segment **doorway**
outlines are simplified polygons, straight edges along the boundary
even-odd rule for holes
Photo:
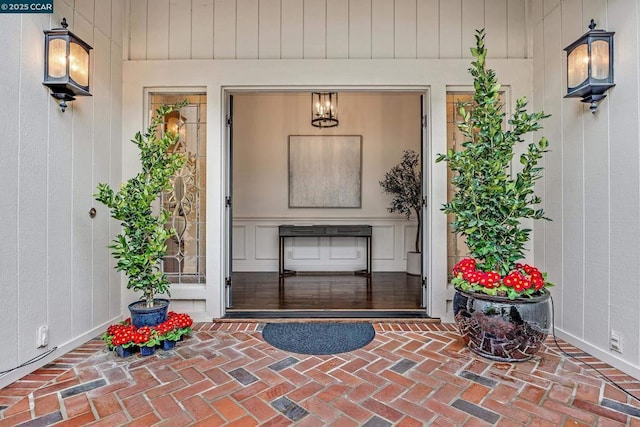
[[[338,127],[318,129],[311,125],[311,91],[228,91],[227,142],[228,174],[226,199],[229,235],[227,246],[227,310],[420,310],[426,302],[425,273],[415,276],[405,274],[406,254],[414,245],[418,221],[388,212],[389,197],[383,193],[379,183],[390,168],[400,162],[403,150],[410,149],[424,155],[426,149],[425,90],[339,91]],[[358,206],[299,207],[291,204],[292,136],[313,137],[322,137],[331,144],[333,139],[358,137],[361,142]],[[279,277],[278,229],[283,225],[344,225],[367,224],[373,227],[373,272],[369,278],[351,274],[366,263],[367,249],[365,240],[354,237],[297,237],[287,242],[283,252],[287,265],[299,274]],[[422,233],[423,244],[427,237]]]

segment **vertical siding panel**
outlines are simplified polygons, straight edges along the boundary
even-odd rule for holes
[[[189,59],[191,56],[191,18],[192,14],[191,9],[191,1],[179,0],[170,0],[169,5],[169,50],[168,54],[170,59]]]
[[[413,59],[417,57],[417,39],[416,16],[417,7],[416,0],[396,0],[395,5],[395,45],[394,49],[395,53],[395,58],[406,58]]]
[[[578,99],[574,99],[583,110],[585,138],[584,142],[585,186],[585,301],[584,306],[585,320],[584,324],[585,340],[602,349],[609,349],[609,332],[611,317],[610,304],[611,276],[611,237],[611,186],[610,151],[615,149],[610,143],[607,123],[610,119],[609,108],[599,108],[597,115],[590,114],[587,104],[580,104]],[[606,17],[606,11],[600,0],[582,0],[583,18],[582,32],[586,32],[590,18],[595,17],[599,25],[605,22],[599,22],[596,9],[601,9],[601,14]],[[569,310],[569,298],[573,298],[571,294],[565,294],[567,301],[566,305]]]
[[[36,355],[35,331],[38,326],[45,324],[48,320],[47,297],[48,276],[46,269],[47,249],[47,162],[48,140],[47,124],[50,105],[55,106],[55,101],[48,95],[49,91],[38,84],[42,79],[43,52],[42,47],[42,28],[48,28],[50,18],[46,15],[25,15],[16,34],[21,34],[23,52],[19,72],[23,83],[20,87],[20,93],[16,99],[20,109],[18,120],[20,130],[17,177],[19,185],[17,230],[18,234],[18,268],[19,280],[18,312],[19,354],[21,358],[27,359]],[[59,120],[71,120],[58,110],[50,113]]]
[[[439,0],[417,0],[417,40],[416,44],[417,56],[420,59],[434,59],[439,57]]]
[[[475,38],[476,30],[485,28],[485,18],[484,20],[485,11],[484,2],[479,2],[476,0],[462,0],[462,58],[471,58],[470,48],[475,46]],[[493,49],[493,45],[486,43],[490,54]]]
[[[560,0],[543,0],[543,12],[544,16],[546,16],[552,12],[560,3]]]
[[[112,4],[111,11],[111,37],[112,41],[122,47],[123,45],[123,29],[124,7],[124,0],[112,0],[111,3]]]
[[[89,22],[93,24],[94,22],[94,11],[95,9],[94,0],[75,0],[75,11],[81,15]],[[106,0],[98,0],[98,2],[103,2]]]
[[[372,0],[371,6],[371,24],[372,28],[371,35],[371,57],[375,59],[390,59],[394,57],[394,2],[390,2],[385,0]]]
[[[556,11],[544,20],[544,74],[545,90],[543,96],[543,110],[552,116],[544,121],[544,132],[550,141],[555,142],[552,150],[545,155],[544,173],[545,177],[544,186],[545,209],[546,215],[553,220],[545,223],[545,268],[552,283],[561,280],[563,272],[562,245],[562,225],[563,221],[562,202],[563,198],[562,183],[562,164],[563,148],[561,143],[562,131],[561,111],[562,91],[561,54],[560,39],[557,34],[560,27],[560,13]]]
[[[461,37],[462,29],[461,19],[462,9],[461,0],[440,0],[439,16],[440,28],[439,50],[440,54],[440,58],[461,58],[462,46],[462,41]]]
[[[507,7],[507,58],[527,58],[527,32],[526,9],[525,2],[518,0],[508,0]]]
[[[260,0],[259,7],[259,59],[280,59],[280,44],[281,18],[280,0]]]
[[[137,0],[132,2],[128,2],[129,6],[130,25],[129,38],[129,59],[134,60],[143,60],[147,59],[147,0]]]
[[[94,117],[98,119],[94,121],[94,145],[92,162],[93,168],[92,191],[96,189],[98,182],[109,182],[111,129],[110,114],[111,74],[110,57],[111,53],[110,40],[96,31],[94,39],[94,77],[92,85],[92,90],[94,102]],[[109,320],[109,252],[107,246],[109,242],[109,215],[98,215],[91,220],[93,233],[93,293],[92,297],[93,307],[93,325],[99,324]],[[98,203],[92,200],[87,209]]]
[[[258,0],[237,0],[236,55],[236,59],[258,59],[258,23],[259,9]]]
[[[148,0],[148,4],[147,13],[148,17],[147,24],[147,59],[168,59],[169,43],[169,0]]]
[[[353,59],[364,58],[371,58],[371,46],[372,48],[371,34],[372,30],[371,25],[371,0],[349,0],[349,58]]]
[[[236,55],[236,0],[215,0],[214,7],[214,35],[213,39],[214,45],[214,59],[235,59]]]
[[[86,331],[88,327],[92,325],[92,297],[94,284],[92,274],[93,263],[92,222],[88,214],[89,209],[94,206],[92,180],[93,151],[94,135],[93,129],[94,119],[94,107],[95,97],[83,97],[73,102],[71,112],[73,116],[72,126],[73,180],[73,191],[72,195],[73,219],[72,241],[73,249],[73,264],[72,307],[73,313],[72,336],[77,336]],[[80,34],[85,34],[92,29],[91,25],[76,13],[74,20],[74,29]],[[93,36],[84,40],[93,45]]]
[[[485,13],[486,41],[488,48],[488,58],[507,58],[507,0],[485,0]]]
[[[346,59],[349,55],[349,3],[342,0],[327,0],[327,58],[336,59]]]
[[[112,0],[100,0],[95,2],[95,18],[96,16],[95,23],[96,27],[104,34],[108,37],[111,37],[111,27],[112,5]]]
[[[3,248],[0,260],[0,281],[3,290],[2,309],[0,313],[0,320],[4,326],[0,331],[0,342],[16,344],[5,346],[4,351],[0,358],[0,370],[8,369],[19,364],[18,349],[20,337],[19,328],[18,300],[20,285],[18,270],[18,223],[19,219],[18,202],[20,184],[19,177],[19,155],[20,139],[19,120],[20,106],[18,102],[1,102],[0,107],[0,133],[6,141],[13,141],[13,143],[3,143],[0,159],[0,180],[3,184],[2,195],[2,209],[0,209],[0,220],[3,225]],[[2,92],[6,99],[18,100],[21,77],[20,69],[21,41],[21,22],[24,15],[12,14],[3,17],[3,33],[17,35],[15,43],[7,43],[3,52],[3,67],[0,73],[3,77]],[[49,95],[40,94],[41,98]]]
[[[114,42],[111,47],[111,89],[110,104],[111,112],[110,117],[111,127],[109,184],[114,188],[118,188],[122,181],[122,86],[122,61],[118,60],[123,55],[122,48]],[[109,255],[109,317],[112,318],[120,314],[121,310],[121,295],[122,291],[121,274],[115,270],[116,263],[113,257]],[[109,235],[111,241],[122,230],[118,220],[109,219]],[[107,208],[102,205],[102,213],[110,218],[110,214]]]
[[[563,238],[562,255],[564,263],[563,276],[561,280],[562,292],[572,306],[562,312],[562,326],[564,330],[578,337],[584,336],[584,256],[584,209],[585,193],[584,170],[584,145],[583,120],[592,118],[584,116],[582,105],[574,99],[562,99],[562,122],[576,124],[572,126],[563,126],[562,141],[550,141],[552,151],[558,147],[563,146],[562,182],[563,186]],[[569,40],[574,41],[581,33],[581,0],[565,0],[562,9],[562,46],[566,46]],[[562,73],[563,82],[561,88],[566,88],[566,75]],[[562,70],[567,63],[563,61]]]
[[[213,59],[214,55],[214,0],[192,0],[191,23],[191,59]]]
[[[47,194],[49,212],[47,220],[47,227],[48,233],[47,240],[48,248],[47,267],[49,276],[54,282],[51,287],[56,290],[47,295],[49,311],[50,337],[51,342],[65,342],[73,338],[71,328],[64,328],[60,330],[54,326],[72,324],[72,311],[69,304],[73,301],[72,290],[73,277],[72,226],[73,219],[72,180],[72,121],[65,117],[58,117],[59,110],[55,103],[50,104],[48,175],[49,190]]]
[[[303,45],[303,58],[326,58],[326,0],[304,0],[303,23],[304,40]]]
[[[640,115],[637,95],[639,91],[639,77],[638,59],[640,48],[638,41],[638,31],[640,27],[640,8],[637,2],[635,12],[624,2],[608,2],[607,18],[610,24],[605,27],[603,22],[602,28],[615,30],[615,54],[621,59],[616,63],[615,78],[617,86],[608,91],[606,99],[600,103],[599,110],[608,111],[610,120],[608,127],[611,159],[610,178],[611,222],[611,250],[610,305],[610,329],[622,332],[625,359],[637,367],[640,355],[638,306],[640,302],[640,163],[639,119]]]
[[[299,59],[303,57],[303,3],[298,0],[281,0],[281,14],[282,18],[281,29],[281,55],[282,59]]]

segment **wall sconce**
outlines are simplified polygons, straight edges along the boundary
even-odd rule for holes
[[[615,85],[613,79],[613,38],[614,32],[608,32],[595,28],[596,24],[592,18],[589,26],[590,30],[564,49],[567,53],[567,94],[564,98],[575,97],[582,97],[582,102],[590,103],[591,112],[595,114],[599,101],[606,97],[604,92]]]
[[[60,28],[45,31],[44,79],[43,84],[51,89],[51,95],[58,100],[62,113],[67,107],[67,102],[75,100],[75,96],[92,96],[89,90],[90,52],[92,47],[68,30],[67,18],[63,18]]]
[[[338,94],[333,92],[312,92],[311,109],[312,118],[311,123],[313,127],[323,128],[336,127],[339,123],[337,116]]]

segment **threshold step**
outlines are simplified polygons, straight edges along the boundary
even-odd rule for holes
[[[441,321],[437,318],[433,318],[427,315],[425,311],[421,310],[235,310],[231,309],[226,312],[225,317],[216,320],[259,319],[311,319],[315,318],[336,319],[400,319],[404,320],[409,319],[417,319],[433,321],[435,323]]]

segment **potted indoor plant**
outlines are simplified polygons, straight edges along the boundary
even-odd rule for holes
[[[484,30],[476,33],[476,47],[471,49],[474,60],[469,71],[474,79],[474,99],[472,105],[458,105],[463,121],[457,124],[465,139],[460,151],[452,149],[438,156],[436,161],[446,161],[453,174],[452,183],[456,190],[450,202],[444,205],[443,212],[455,215],[452,230],[465,238],[470,257],[461,261],[454,267],[452,283],[455,287],[454,314],[458,328],[469,348],[476,353],[496,360],[513,361],[529,359],[539,348],[547,335],[551,324],[548,286],[553,286],[537,268],[522,262],[531,230],[522,225],[522,219],[547,219],[543,210],[536,207],[542,200],[534,193],[535,181],[541,177],[542,168],[536,165],[547,150],[548,142],[543,136],[537,143],[530,143],[519,159],[521,170],[515,174],[510,172],[515,145],[523,141],[523,135],[541,129],[540,122],[547,117],[543,112],[526,113],[527,98],[518,99],[513,113],[508,120],[510,130],[503,129],[505,115],[499,96],[500,87],[494,71],[485,67],[487,51],[484,45]]]
[[[104,182],[98,185],[96,199],[111,209],[111,216],[121,222],[122,230],[110,246],[112,254],[117,261],[116,270],[125,272],[128,279],[127,288],[142,293],[141,301],[129,304],[133,325],[137,327],[156,325],[166,320],[169,302],[165,299],[155,298],[156,294],[170,294],[169,290],[170,284],[160,267],[167,250],[166,241],[172,231],[164,227],[170,214],[167,210],[155,206],[158,198],[162,192],[171,188],[171,178],[184,164],[184,156],[171,150],[180,136],[164,130],[164,117],[185,105],[181,103],[176,105],[164,105],[156,110],[156,115],[144,133],[137,132],[132,142],[140,149],[141,171],[122,185],[117,192]]]
[[[412,150],[403,150],[402,161],[385,174],[383,181],[380,182],[384,192],[392,195],[392,199],[388,211],[392,213],[397,212],[403,214],[408,221],[415,214],[418,224],[415,239],[415,251],[411,251],[407,253],[407,273],[413,275],[421,275],[420,245],[421,225],[422,193],[421,186],[422,180],[419,154]]]

